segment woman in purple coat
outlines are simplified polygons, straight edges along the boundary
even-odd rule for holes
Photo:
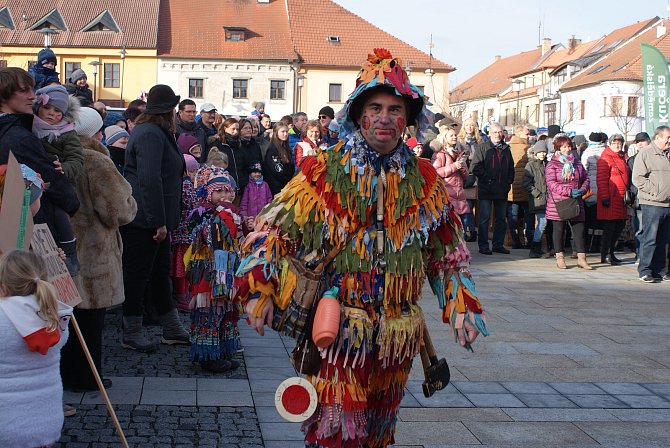
[[[593,269],[587,263],[583,236],[584,232],[585,210],[583,196],[590,188],[589,178],[581,162],[571,154],[572,148],[570,140],[567,136],[560,136],[553,139],[553,144],[555,153],[546,167],[545,178],[549,195],[546,208],[546,219],[553,221],[553,238],[556,255],[557,268],[567,269],[564,257],[563,233],[566,220],[561,220],[556,209],[556,203],[569,198],[578,199],[580,209],[579,215],[569,220],[569,224],[572,230],[573,242],[578,254],[578,266],[587,270]]]

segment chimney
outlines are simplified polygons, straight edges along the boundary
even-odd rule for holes
[[[568,41],[568,54],[572,54],[575,51],[576,47],[582,43],[582,39],[576,39],[574,34]]]
[[[665,26],[661,24],[656,27],[656,38],[659,38],[665,35],[667,31]]]
[[[495,55],[494,58],[494,62],[499,62],[497,61],[501,60],[501,55]]]
[[[544,38],[542,39],[541,50],[541,54],[544,55],[551,50],[551,39],[549,38]]]

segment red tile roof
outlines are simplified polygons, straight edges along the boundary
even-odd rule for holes
[[[28,29],[55,8],[60,12],[67,30],[52,37],[52,47],[120,47],[124,45],[129,48],[156,48],[159,6],[161,0],[0,0],[0,8],[5,7],[9,8],[16,30],[0,29],[0,42],[5,46],[42,46],[44,42],[43,34]],[[122,32],[95,31],[81,32],[81,30],[105,10],[109,10]]]
[[[498,95],[510,86],[511,82],[511,76],[515,73],[524,72],[534,68],[541,59],[541,48],[536,49],[500,59],[494,62],[490,65],[467,80],[460,84],[450,92],[450,102],[452,104],[473,99]]]
[[[291,30],[295,47],[305,66],[339,66],[360,67],[375,47],[382,47],[388,49],[394,57],[402,58],[403,64],[409,63],[411,68],[425,70],[430,66],[437,71],[454,71],[453,67],[434,58],[430,61],[429,55],[393,36],[344,8],[331,0],[287,0]],[[328,40],[329,36],[339,36],[339,43],[331,44]]]
[[[518,98],[523,98],[529,96],[535,96],[538,92],[541,86],[535,86],[531,87],[522,89],[518,94]],[[500,101],[506,101],[512,99],[517,99],[517,91],[512,90],[500,97]]]
[[[605,81],[623,80],[642,81],[641,56],[641,43],[646,43],[659,48],[666,58],[670,56],[670,34],[666,33],[660,38],[656,38],[656,26],[646,30],[624,45],[619,47],[604,58],[585,69],[568,81],[561,87],[562,91],[569,90],[599,83]]]
[[[165,57],[256,60],[279,60],[290,61],[297,58],[292,50],[291,35],[288,24],[287,11],[284,0],[271,0],[266,4],[260,4],[255,0],[218,0],[214,3],[210,0],[161,0],[158,44],[158,54]],[[224,27],[245,28],[245,40],[240,42],[226,41]]]

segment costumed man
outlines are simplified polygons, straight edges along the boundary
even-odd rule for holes
[[[410,83],[401,61],[383,49],[375,49],[359,73],[356,88],[338,115],[341,142],[305,160],[301,170],[257,217],[255,231],[248,235],[241,249],[248,254],[238,270],[240,295],[249,316],[251,325],[262,335],[266,324],[288,335],[299,336],[300,315],[291,311],[298,295],[296,273],[288,267],[290,261],[311,265],[336,251],[338,255],[322,270],[326,288],[338,287],[336,295],[341,307],[340,331],[331,346],[321,349],[321,372],[307,377],[316,389],[318,400],[317,410],[303,425],[307,447],[384,447],[393,443],[398,410],[414,357],[420,351],[425,323],[423,313],[418,305],[425,276],[438,297],[444,322],[450,324],[456,341],[468,349],[479,333],[487,334],[482,307],[478,301],[468,269],[470,256],[464,241],[462,223],[449,202],[446,186],[429,161],[415,157],[401,138],[408,124],[425,129],[430,121],[422,91]]]

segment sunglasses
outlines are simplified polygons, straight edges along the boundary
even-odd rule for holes
[[[319,118],[320,119],[324,119],[329,118],[328,116],[324,115],[319,115],[318,119]]]

